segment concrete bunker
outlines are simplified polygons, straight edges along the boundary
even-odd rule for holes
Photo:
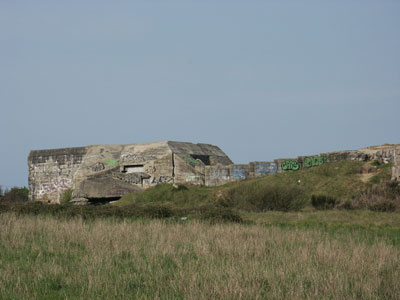
[[[122,145],[99,145],[75,148],[36,150],[31,151],[28,158],[30,198],[31,201],[41,201],[53,203],[59,203],[64,192],[68,189],[73,189],[73,199],[86,199],[89,203],[98,204],[114,201],[126,194],[132,192],[140,192],[147,188],[160,183],[174,183],[205,184],[205,178],[206,174],[205,167],[221,165],[231,165],[232,161],[221,149],[216,146],[208,144],[197,144],[181,142],[166,141],[166,142],[145,143]]]

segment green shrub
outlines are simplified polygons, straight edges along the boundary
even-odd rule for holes
[[[18,187],[13,187],[12,189],[7,192],[6,192],[2,198],[3,201],[8,202],[27,202],[29,199],[29,190],[25,187],[20,188]]]
[[[322,195],[312,195],[311,198],[311,203],[314,208],[319,209],[331,209],[335,207],[338,203],[338,201],[333,197]]]
[[[236,212],[229,208],[212,205],[213,206],[205,206],[195,209],[191,211],[188,211],[188,214],[194,214],[195,218],[197,216],[202,220],[206,220],[211,222],[212,223],[229,222],[238,223],[242,223],[243,221],[242,217]]]
[[[69,203],[72,199],[72,195],[73,191],[70,187],[69,189],[65,190],[63,194],[61,195],[60,202],[61,204],[65,204]]]
[[[380,166],[381,164],[378,160],[374,160],[372,163],[373,166]]]
[[[175,188],[176,189],[172,191],[181,191],[188,190],[188,187],[182,184],[180,184]]]

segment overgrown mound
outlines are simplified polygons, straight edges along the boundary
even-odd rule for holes
[[[208,187],[179,185],[177,188],[169,184],[161,184],[147,190],[140,194],[133,193],[124,196],[116,205],[125,205],[131,203],[139,205],[146,205],[150,203],[166,205],[173,208],[194,208],[207,205],[251,212],[262,212],[271,210],[286,211],[299,210],[310,204],[317,209],[329,209],[338,207],[345,208],[352,208],[356,206],[354,202],[368,187],[380,185],[390,177],[390,164],[384,165],[374,165],[370,162],[352,161],[341,161],[339,162],[329,163],[313,168],[296,171],[281,173],[270,176],[230,183],[220,187]],[[369,172],[366,178],[365,169]],[[363,180],[368,177],[367,183]]]
[[[133,203],[137,205],[160,204],[173,208],[180,208],[185,209],[190,208],[197,209],[198,207],[211,206],[217,210],[227,208],[255,212],[260,212],[270,210],[278,210],[283,211],[298,210],[304,207],[306,202],[301,189],[296,186],[285,187],[277,186],[266,186],[254,181],[247,181],[232,185],[228,185],[223,188],[211,188],[196,186],[190,186],[180,185],[176,187],[169,184],[161,184],[149,189],[142,193],[138,194],[132,193],[124,196],[118,204],[121,205],[129,203]]]

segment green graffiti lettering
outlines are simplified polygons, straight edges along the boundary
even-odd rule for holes
[[[109,160],[105,161],[105,164],[109,166],[117,166],[118,165],[118,161],[116,160]]]
[[[294,170],[299,170],[300,168],[300,163],[298,161],[294,160],[286,160],[281,163],[281,169],[285,171]]]
[[[325,156],[319,156],[315,157],[305,157],[304,160],[304,167],[309,168],[317,166],[319,166],[325,163],[327,159]]]
[[[305,168],[309,168],[312,167],[312,159],[310,157],[306,157],[305,159],[304,157],[304,166]]]

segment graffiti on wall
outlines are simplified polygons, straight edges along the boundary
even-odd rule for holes
[[[195,181],[197,181],[201,180],[200,176],[190,175],[192,176],[187,176],[185,179],[186,182]]]
[[[232,168],[232,177],[234,178],[238,178],[245,179],[246,177],[244,168],[234,165]]]
[[[301,166],[299,162],[296,160],[286,160],[281,163],[281,168],[283,171],[298,170],[299,170]]]
[[[150,160],[154,160],[158,159],[154,156],[152,155],[142,155],[140,156],[136,154],[128,153],[124,153],[126,154],[122,154],[120,159],[122,163],[123,162],[134,162],[138,163],[145,162]]]
[[[55,180],[50,182],[44,182],[40,184],[36,194],[40,197],[41,197],[47,194],[49,194],[55,192],[64,191],[71,187],[72,185],[72,179],[68,178],[59,178]]]
[[[118,161],[116,160],[106,160],[105,163],[106,165],[111,166],[116,166],[118,165]]]
[[[207,175],[208,178],[211,179],[226,180],[224,181],[230,180],[230,174],[229,169],[227,169],[211,168],[213,169],[209,169],[209,171]]]
[[[274,162],[267,162],[265,163],[257,163],[255,166],[255,170],[256,174],[262,175],[269,174],[274,174],[278,172],[278,165]]]
[[[325,156],[319,156],[317,157],[305,157],[304,160],[304,167],[307,168],[318,166],[319,166],[325,163],[327,159],[327,157]]]
[[[160,176],[157,178],[153,178],[152,183],[153,184],[164,183],[168,183],[173,182],[173,178],[168,176]]]

